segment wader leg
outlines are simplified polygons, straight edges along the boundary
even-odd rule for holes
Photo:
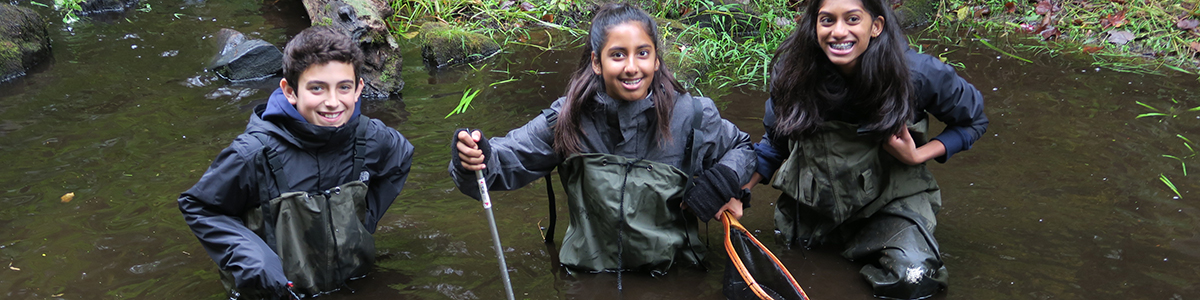
[[[915,222],[903,217],[881,213],[870,218],[848,245],[843,255],[850,259],[868,263],[859,271],[872,286],[877,297],[901,299],[919,299],[928,297],[947,286],[948,274],[932,243],[936,243],[931,235],[927,237]]]

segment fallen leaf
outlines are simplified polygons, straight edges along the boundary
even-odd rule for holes
[[[1014,13],[1016,9],[1016,4],[1013,2],[1007,2],[1004,4],[1005,8],[1005,12],[1012,13]]]
[[[52,298],[58,298],[64,295],[64,293],[61,293],[57,294],[51,295]]]
[[[412,39],[416,37],[420,32],[414,31],[415,32],[404,33],[401,35],[407,39]]]
[[[969,7],[963,7],[957,10],[956,15],[957,13],[957,19],[959,20],[963,20],[967,18],[969,16],[970,12]]]
[[[984,8],[979,9],[974,12],[974,17],[976,18],[980,18],[988,16],[991,13],[990,8],[986,7],[982,7]]]
[[[1035,12],[1040,15],[1045,15],[1060,11],[1062,9],[1058,5],[1053,3],[1049,0],[1042,0],[1038,2]]]
[[[67,203],[74,199],[75,194],[72,192],[68,192],[70,193],[65,194],[60,198],[62,203]]]
[[[1179,29],[1184,30],[1192,30],[1196,29],[1199,24],[1200,26],[1200,20],[1190,19],[1183,19],[1179,21],[1178,21],[1176,25]]]
[[[1084,23],[1085,22],[1081,19],[1074,19],[1072,22],[1073,25],[1076,26],[1082,26]]]
[[[1200,52],[1200,42],[1192,42],[1190,43],[1190,47],[1193,51],[1197,52]]]
[[[1097,52],[1105,47],[1102,45],[1099,46],[1083,46],[1082,48],[1082,52],[1089,54]]]
[[[520,4],[520,8],[525,11],[531,11],[535,10],[535,6],[532,4],[528,2],[523,2]]]
[[[1134,34],[1128,31],[1124,30],[1117,31],[1113,30],[1108,32],[1109,36],[1107,39],[1111,43],[1119,45],[1123,45],[1127,43],[1135,38]]]
[[[549,23],[553,23],[555,18],[554,15],[550,14],[545,14],[541,17],[541,21],[542,20]]]
[[[1049,40],[1054,39],[1061,35],[1061,32],[1056,28],[1052,26],[1048,26],[1047,28],[1040,32],[1038,34],[1042,36],[1043,40]]]
[[[16,271],[20,271],[21,269],[17,267],[13,267],[12,264],[12,262],[10,262],[9,267],[11,270]]]
[[[507,0],[509,1],[503,1],[500,6],[501,11],[502,10],[506,10],[512,7],[513,4],[515,4],[515,1]]]
[[[1101,24],[1102,29],[1106,29],[1110,27],[1120,27],[1128,22],[1125,16],[1127,11],[1123,10],[1115,14],[1107,15],[1101,19],[1100,26]]]

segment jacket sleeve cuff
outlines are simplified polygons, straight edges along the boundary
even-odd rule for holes
[[[946,150],[945,155],[935,158],[936,161],[940,163],[944,163],[951,157],[958,152],[969,149],[969,146],[966,146],[964,142],[964,134],[961,132],[962,128],[957,128],[951,127],[944,131],[936,137],[934,139],[942,142]]]
[[[754,145],[754,149],[757,160],[756,173],[763,175],[762,184],[769,183],[770,180],[775,171],[779,168],[780,162],[774,158],[778,157],[778,152],[769,142],[764,139],[762,142]]]

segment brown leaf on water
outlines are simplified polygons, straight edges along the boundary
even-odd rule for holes
[[[1007,2],[1004,4],[1005,10],[1005,12],[1010,13],[1014,13],[1016,9],[1016,5],[1015,3],[1010,1],[1011,2]]]
[[[1089,54],[1097,52],[1105,48],[1104,47],[1103,45],[1099,45],[1101,46],[1083,46],[1082,48],[1082,52],[1085,53]]]
[[[70,192],[65,194],[60,198],[62,203],[68,203],[73,200],[73,199],[75,195],[73,192]]]
[[[541,20],[549,23],[553,23],[555,19],[555,16],[551,14],[544,14],[541,18]]]
[[[1192,30],[1196,29],[1199,24],[1200,26],[1200,20],[1192,19],[1180,19],[1176,25],[1178,29],[1185,30]]]
[[[1111,43],[1119,45],[1123,45],[1127,43],[1135,38],[1134,34],[1128,31],[1124,30],[1116,31],[1118,30],[1108,31],[1109,35],[1107,39]]]

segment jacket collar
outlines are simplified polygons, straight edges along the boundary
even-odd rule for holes
[[[261,105],[255,109],[255,113],[247,127],[247,132],[259,131],[271,133],[282,140],[299,148],[310,150],[316,150],[329,145],[351,145],[354,137],[354,132],[360,120],[360,111],[357,105],[349,121],[341,126],[337,127],[324,127],[308,123],[287,100],[281,89],[277,89],[272,94],[265,105]]]

